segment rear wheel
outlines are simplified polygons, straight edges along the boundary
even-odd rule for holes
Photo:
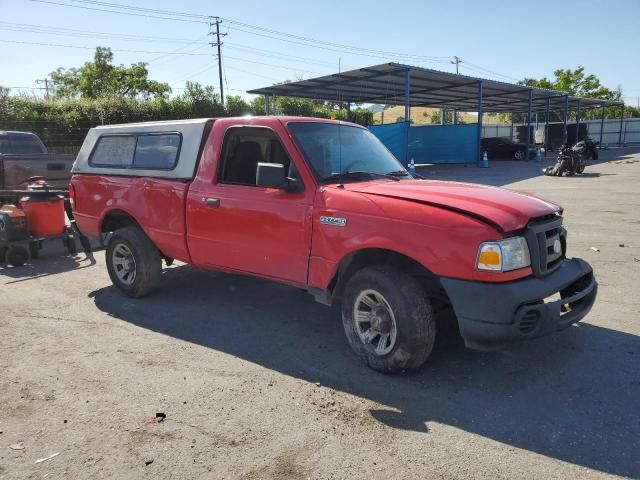
[[[37,259],[39,256],[39,252],[41,247],[40,242],[40,241],[35,240],[37,241],[32,241],[29,245],[30,254],[32,259]]]
[[[6,255],[8,263],[15,267],[23,266],[29,259],[29,251],[24,246],[20,245],[13,245],[8,248],[8,251]]]
[[[586,158],[581,155],[577,155],[574,160],[574,171],[579,174],[581,174],[584,172],[586,165]]]
[[[419,367],[427,359],[433,348],[435,337],[435,321],[430,302],[424,290],[415,277],[394,268],[383,266],[374,266],[365,268],[355,273],[346,286],[342,304],[342,318],[345,331],[350,346],[371,368],[386,373],[392,373]]]
[[[108,272],[113,284],[130,297],[141,297],[153,291],[160,284],[162,271],[162,258],[160,252],[139,227],[128,227],[116,230],[110,240],[106,250],[106,259]]]
[[[525,156],[525,152],[522,150],[516,150],[514,153],[514,159],[517,160],[524,160]]]

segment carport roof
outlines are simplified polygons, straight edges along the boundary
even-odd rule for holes
[[[407,71],[410,78],[410,105],[469,111],[476,111],[478,107],[478,84],[482,81],[482,111],[487,112],[528,112],[529,92],[531,92],[533,112],[546,110],[548,101],[551,110],[565,110],[565,92],[513,84],[487,79],[456,74],[395,63],[387,63],[315,78],[250,90],[249,94],[272,95],[360,103],[372,103],[405,105],[405,86]],[[596,108],[605,105],[621,105],[621,102],[568,96],[568,110]]]

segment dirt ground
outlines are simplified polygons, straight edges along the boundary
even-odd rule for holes
[[[302,291],[256,279],[199,271],[183,265],[169,268],[161,289],[150,297],[133,301],[116,292],[108,278],[101,251],[92,259],[64,256],[57,245],[31,266],[0,269],[0,479],[176,478],[251,479],[541,478],[556,479],[623,477],[640,478],[640,156],[637,149],[607,150],[599,163],[589,164],[585,175],[573,178],[539,177],[539,163],[493,162],[488,170],[462,166],[425,168],[422,173],[433,178],[471,180],[531,191],[564,204],[570,256],[582,256],[593,265],[600,287],[598,302],[582,324],[555,335],[500,352],[480,353],[441,344],[425,366],[416,372],[398,376],[383,376],[364,367],[347,347],[337,309],[322,306]],[[167,414],[164,422],[151,422],[158,411]],[[36,460],[60,453],[36,465]]]

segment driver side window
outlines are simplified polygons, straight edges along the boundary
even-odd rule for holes
[[[291,177],[297,178],[297,172],[287,152],[273,131],[267,128],[249,127],[232,127],[227,131],[223,146],[221,164],[218,177],[220,183],[249,186],[256,186],[256,175],[258,163],[262,162],[282,164]]]

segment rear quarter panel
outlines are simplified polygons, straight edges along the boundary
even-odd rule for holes
[[[75,174],[71,182],[75,191],[75,206],[74,215],[78,226],[83,233],[93,236],[99,236],[102,232],[102,223],[108,212],[121,211],[135,219],[142,229],[164,255],[190,263],[185,234],[185,199],[189,184],[185,181],[140,177],[89,175]]]

